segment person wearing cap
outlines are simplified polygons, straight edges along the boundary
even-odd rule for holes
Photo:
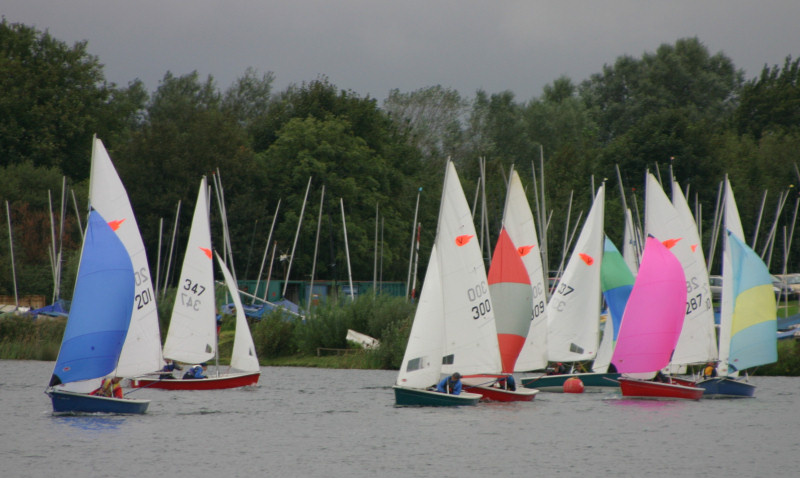
[[[441,393],[447,393],[457,395],[461,393],[462,388],[461,377],[460,373],[456,372],[451,375],[451,376],[443,378],[437,385],[436,390]]]
[[[183,377],[185,379],[204,379],[208,377],[205,374],[207,367],[207,362],[202,364],[193,366],[187,370]]]

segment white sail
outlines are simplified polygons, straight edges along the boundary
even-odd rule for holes
[[[453,164],[450,160],[446,171],[436,238],[436,245],[440,261],[445,328],[445,346],[442,369],[443,373],[459,372],[463,375],[486,373],[499,373],[502,367],[497,341],[497,334],[486,272],[471,213]]]
[[[598,190],[592,207],[556,290],[547,305],[548,323],[547,347],[549,360],[569,362],[593,359],[598,351],[599,331],[599,319],[601,304],[601,292],[600,275],[603,247],[604,195],[605,188],[603,184]]]
[[[722,287],[719,336],[719,360],[718,373],[722,376],[735,376],[739,373],[729,373],[728,366],[730,351],[730,344],[732,332],[731,328],[733,317],[734,304],[732,259],[728,244],[728,235],[725,230],[729,231],[745,243],[744,234],[735,199],[730,182],[726,175],[725,184],[724,214],[723,247],[722,274],[723,280]]]
[[[130,326],[119,360],[115,375],[126,377],[132,377],[160,369],[162,365],[160,333],[153,285],[146,253],[137,222],[125,189],[101,140],[94,136],[92,152],[89,197],[91,206],[111,225],[129,253],[134,268],[136,289]]]
[[[252,336],[246,319],[237,284],[232,275],[219,255],[216,254],[217,260],[222,271],[227,286],[232,298],[236,311],[236,319],[235,336],[230,364],[233,369],[240,370],[246,372],[254,372],[259,371],[260,367],[258,361]]]
[[[714,316],[708,276],[696,226],[691,218],[687,219],[673,205],[652,173],[648,173],[645,195],[645,231],[667,246],[680,262],[686,279],[687,293],[686,311],[682,329],[671,363],[671,367],[692,364],[705,363],[716,358],[716,340],[714,326]]]
[[[444,308],[442,290],[442,283],[439,268],[439,260],[435,244],[434,243],[422,288],[405,353],[396,383],[397,385],[420,389],[426,388],[437,383],[439,379],[441,368],[441,362],[444,343],[444,324],[442,318]]]
[[[604,328],[596,356],[592,364],[592,372],[599,373],[606,373],[611,362],[611,358],[613,354],[613,346],[614,346],[612,317],[609,311],[604,322]]]
[[[163,354],[166,358],[185,363],[199,363],[208,361],[215,356],[217,344],[216,329],[216,308],[209,213],[207,181],[205,175],[201,181],[194,211],[192,223],[171,317]]]
[[[512,170],[511,178],[509,183],[503,219],[504,226],[512,241],[517,247],[528,273],[532,289],[533,315],[525,343],[517,360],[515,368],[518,371],[528,371],[544,368],[547,364],[547,317],[545,287],[541,256],[536,227],[532,213],[522,183],[516,170]]]

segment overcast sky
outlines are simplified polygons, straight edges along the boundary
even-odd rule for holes
[[[575,0],[519,0],[513,1],[429,0],[1,0],[0,13],[7,21],[36,27],[69,44],[87,39],[89,52],[99,57],[107,79],[123,86],[138,77],[151,92],[168,71],[180,76],[195,70],[203,77],[212,74],[221,90],[226,88],[249,67],[276,74],[275,90],[326,75],[336,87],[383,100],[393,88],[406,92],[438,84],[456,89],[470,99],[479,88],[491,93],[511,90],[520,102],[540,95],[544,86],[564,74],[577,84],[623,55],[639,56],[680,38],[697,36],[712,54],[723,51],[750,78],[758,75],[764,65],[783,65],[786,56],[800,57],[800,0]]]

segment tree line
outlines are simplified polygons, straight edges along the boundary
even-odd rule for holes
[[[778,239],[770,257],[773,272],[780,272],[792,228],[798,180],[796,164],[800,141],[799,61],[787,56],[784,65],[765,66],[759,76],[748,80],[723,52],[712,54],[698,38],[683,38],[637,57],[623,56],[586,79],[557,78],[535,98],[520,101],[511,91],[494,93],[478,90],[471,98],[440,84],[409,92],[393,90],[382,101],[334,86],[324,75],[275,92],[274,73],[248,69],[226,89],[218,86],[213,77],[167,72],[152,93],[137,79],[122,86],[106,81],[100,59],[88,53],[86,41],[69,45],[40,30],[2,19],[0,31],[0,202],[9,204],[18,288],[25,293],[51,294],[53,258],[51,221],[59,231],[64,201],[63,231],[56,234],[64,268],[61,296],[70,297],[80,239],[80,221],[86,212],[92,134],[103,140],[128,191],[154,270],[158,255],[165,257],[178,202],[182,202],[174,257],[182,257],[200,176],[217,174],[222,187],[238,277],[255,280],[278,203],[273,237],[279,257],[291,251],[309,178],[312,184],[292,265],[291,279],[310,279],[318,219],[322,217],[315,278],[342,281],[347,275],[341,209],[344,205],[350,261],[354,279],[371,280],[379,261],[382,280],[406,281],[417,194],[422,234],[420,278],[435,231],[445,161],[454,159],[469,202],[474,201],[480,174],[479,158],[485,158],[486,211],[491,235],[499,230],[505,196],[505,179],[512,166],[519,171],[533,204],[533,176],[545,174],[550,254],[560,255],[571,193],[575,211],[589,211],[592,184],[608,181],[606,233],[619,245],[623,219],[616,169],[620,170],[627,202],[641,208],[645,170],[674,174],[698,211],[705,239],[710,238],[719,183],[727,173],[733,184],[746,234],[755,233],[764,192],[768,190],[757,249],[763,248],[772,221],[777,220]],[[8,227],[0,231],[0,295],[13,293]],[[218,211],[212,217],[215,247],[221,247],[222,228]],[[798,269],[800,247],[792,242],[788,269]],[[286,262],[276,258],[272,277],[281,279]],[[789,191],[784,209],[776,214],[779,197]],[[376,262],[376,214],[378,226],[380,260]]]

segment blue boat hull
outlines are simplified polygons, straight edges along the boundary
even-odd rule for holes
[[[146,412],[150,402],[149,400],[123,399],[91,395],[60,390],[50,390],[46,393],[51,397],[54,412],[59,413],[101,413],[124,414],[142,414]]]
[[[393,388],[395,392],[396,405],[401,406],[453,406],[476,405],[483,395],[480,394],[464,392],[458,395],[447,394],[434,391],[403,387],[395,385]]]
[[[704,389],[703,398],[754,398],[755,386],[749,383],[727,377],[716,377],[701,381],[696,385]]]
[[[585,391],[599,391],[603,389],[614,388],[620,387],[617,381],[619,377],[619,373],[579,373],[575,374],[542,375],[538,377],[524,378],[521,381],[524,387],[538,389],[544,392],[563,392],[564,382],[570,378],[576,377],[580,379],[584,386]]]

